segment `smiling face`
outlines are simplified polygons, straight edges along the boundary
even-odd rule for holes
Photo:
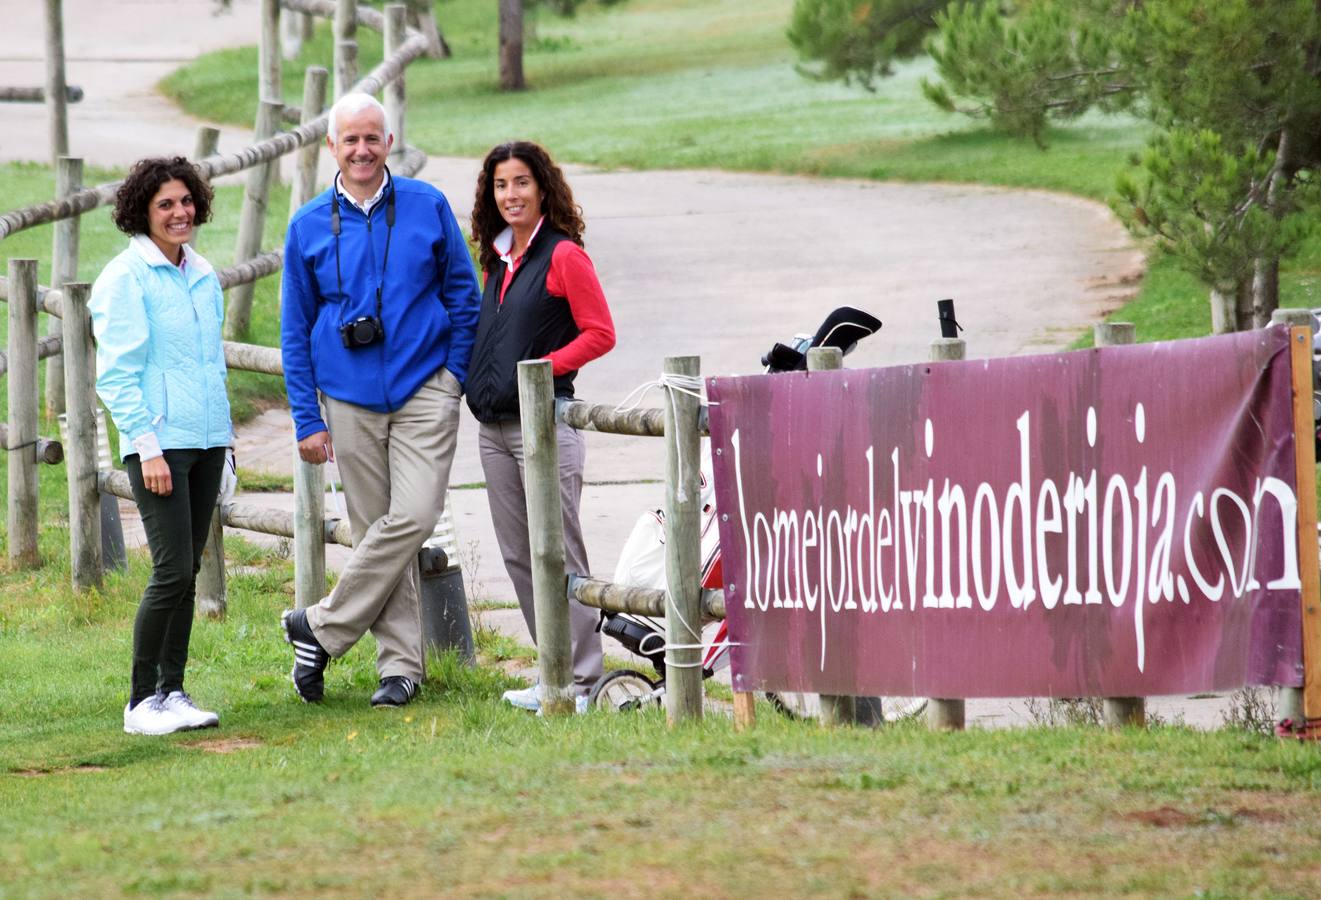
[[[368,107],[355,113],[339,114],[336,140],[327,139],[327,144],[335,158],[341,174],[341,185],[357,200],[364,201],[371,197],[380,187],[393,138],[388,136],[384,119],[378,109]]]
[[[148,235],[168,259],[177,264],[183,247],[193,236],[195,214],[193,196],[184,181],[173,179],[163,183],[148,204]]]
[[[513,227],[516,232],[526,232],[534,228],[541,217],[543,194],[530,169],[522,160],[514,157],[497,164],[493,172],[492,181],[495,203],[506,223]]]

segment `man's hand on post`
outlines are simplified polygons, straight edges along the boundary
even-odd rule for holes
[[[334,460],[333,446],[328,432],[322,431],[310,435],[299,441],[298,446],[300,457],[304,461],[311,464],[322,464]]]

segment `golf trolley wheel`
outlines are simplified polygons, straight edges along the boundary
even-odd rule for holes
[[[864,725],[875,725],[909,720],[921,714],[927,706],[927,698],[916,697],[886,696],[882,697],[859,697],[857,703],[858,723]],[[790,692],[767,692],[765,696],[779,712],[793,719],[815,719],[820,717],[821,711],[819,694]]]
[[[588,695],[588,707],[617,712],[632,711],[640,708],[645,704],[657,701],[656,690],[659,684],[638,671],[627,669],[609,671],[595,683]]]

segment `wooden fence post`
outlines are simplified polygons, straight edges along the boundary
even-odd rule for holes
[[[267,162],[253,167],[248,171],[234,257],[235,265],[247,262],[259,253],[264,229],[272,173],[277,167],[275,163]],[[230,289],[228,306],[225,318],[224,335],[228,340],[238,340],[245,336],[250,322],[254,283],[238,284]],[[260,141],[273,137],[278,129],[282,104],[262,99],[259,103],[254,140]]]
[[[358,42],[350,40],[336,42],[334,81],[335,79],[335,100],[341,98],[358,79]]]
[[[52,164],[58,165],[59,158],[69,154],[67,115],[67,88],[64,46],[62,0],[45,0],[45,24],[46,68],[45,101],[49,122],[49,135]],[[52,281],[56,286],[61,282]]]
[[[434,59],[449,58],[451,53],[436,23],[433,0],[407,0],[408,12],[408,22],[427,37],[428,45],[427,56]]]
[[[217,152],[220,134],[220,129],[213,126],[202,125],[198,127],[193,158],[194,163],[213,155]]]
[[[317,170],[320,147],[319,141],[299,149],[295,154],[296,170],[291,186],[289,218],[290,218],[316,194]],[[300,124],[307,124],[319,116],[325,105],[328,76],[326,68],[313,66],[306,69],[300,120]]]
[[[854,724],[857,720],[857,710],[856,697],[849,695],[830,695],[822,694],[820,698],[821,712],[821,720],[824,725],[832,726],[844,724]],[[837,370],[843,368],[843,353],[838,347],[817,347],[809,349],[807,357],[807,367],[809,371],[824,371]]]
[[[62,325],[64,351],[62,355],[68,393],[66,417],[68,439],[66,446],[72,580],[74,591],[83,592],[100,586],[103,572],[100,495],[98,484],[98,449],[94,353],[90,314],[87,304],[90,288],[89,284],[65,282]]]
[[[671,388],[664,391],[666,462],[665,514],[667,598],[666,617],[666,680],[665,703],[669,725],[701,719],[703,711],[703,679],[701,669],[701,587],[700,512],[701,508],[699,415],[701,402],[696,395]],[[663,374],[697,382],[701,360],[695,356],[666,357]]]
[[[927,720],[929,728],[936,730],[963,730],[966,719],[966,703],[964,699],[943,698],[945,699],[930,698],[927,711]],[[962,338],[939,338],[931,342],[928,358],[932,361],[963,360],[966,355],[966,344]]]
[[[326,593],[326,553],[324,527],[325,489],[325,468],[323,464],[313,464],[302,461],[296,442],[293,448],[294,476],[294,533],[295,607],[304,608],[317,604]]]
[[[1145,726],[1145,700],[1141,697],[1105,697],[1103,701],[1103,723],[1108,727],[1115,728],[1128,726],[1141,728]],[[1131,323],[1117,322],[1098,323],[1094,328],[1094,343],[1096,347],[1130,345],[1136,342],[1135,325]]]
[[[37,287],[37,259],[10,259],[8,265],[8,353],[9,367],[7,375],[8,405],[8,560],[16,566],[34,566],[39,564],[38,541],[39,492],[36,447],[38,434]]]
[[[357,62],[357,45],[356,41],[357,21],[357,0],[337,0],[333,21],[334,43],[334,96],[337,101],[356,82]]]
[[[260,0],[259,76],[258,83],[258,98],[283,104],[283,90],[281,76],[280,11],[279,0]]]
[[[304,13],[282,8],[280,14],[281,49],[284,60],[293,60],[297,58],[301,51],[305,39],[305,31],[310,39],[311,17]]]
[[[405,73],[401,72],[398,77],[385,86],[384,93],[384,104],[387,115],[387,127],[393,135],[393,143],[389,162],[394,163],[403,158],[405,147],[405,123],[406,101]],[[401,47],[406,38],[406,20],[407,8],[402,4],[396,3],[385,6],[384,56],[388,59]]]
[[[555,412],[551,362],[544,360],[518,362],[519,403],[524,454],[525,483],[541,693],[541,710],[546,715],[571,714],[576,710],[572,686],[572,659]]]
[[[1316,641],[1317,573],[1318,566],[1316,508],[1312,499],[1315,495],[1315,441],[1297,448],[1297,473],[1300,577],[1302,581],[1304,687],[1281,687],[1277,707],[1277,720],[1289,719],[1301,728],[1310,719],[1321,717],[1321,704],[1308,703],[1307,693],[1318,691],[1317,679],[1308,676],[1318,670],[1318,660],[1321,656],[1321,645]],[[1315,424],[1312,418],[1312,397],[1318,384],[1311,358],[1311,340],[1307,340],[1304,350],[1292,348],[1300,332],[1295,331],[1291,347],[1296,356],[1306,358],[1306,364],[1295,358],[1295,368],[1307,368],[1306,372],[1294,371],[1295,429],[1299,436],[1313,431]],[[1272,313],[1271,324],[1307,328],[1306,336],[1311,334],[1311,312],[1306,309],[1277,309]]]
[[[227,594],[224,558],[222,513],[218,506],[213,511],[207,539],[195,585],[196,611],[208,619],[223,620],[227,613]]]
[[[50,284],[56,288],[77,280],[81,216],[74,216],[55,222],[54,227]],[[45,406],[48,417],[53,418],[66,410],[63,360],[52,356],[46,363]],[[60,200],[83,188],[83,159],[63,156],[58,159],[56,167],[56,199]],[[62,334],[62,322],[54,316],[48,316],[47,333],[52,336]]]

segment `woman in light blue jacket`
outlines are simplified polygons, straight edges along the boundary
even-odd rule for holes
[[[210,264],[187,245],[197,226],[209,220],[212,192],[186,158],[146,158],[135,165],[118,192],[113,217],[118,228],[130,236],[129,246],[108,264],[94,283],[89,304],[97,346],[97,391],[120,432],[121,452],[146,533],[154,567],[135,620],[130,698],[124,712],[124,731],[138,734],[159,734],[218,725],[218,715],[197,708],[182,687],[193,618],[195,581],[220,488],[232,435],[221,334],[223,301],[220,283]]]

